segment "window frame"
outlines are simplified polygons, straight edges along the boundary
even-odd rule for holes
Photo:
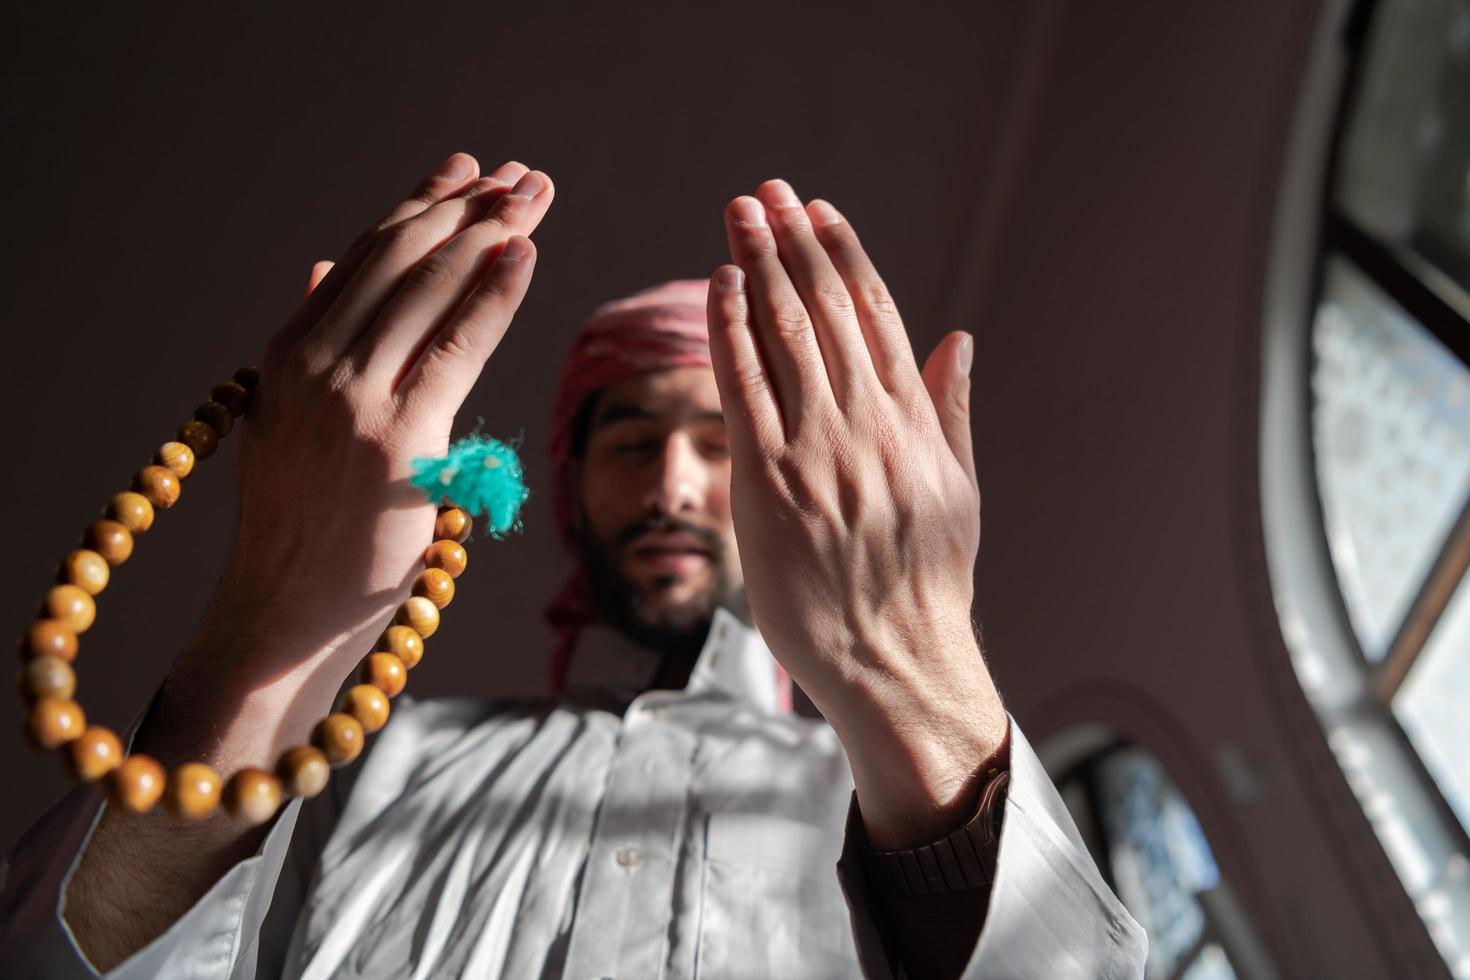
[[[1357,0],[1341,33],[1347,68],[1330,135],[1330,154],[1323,178],[1321,201],[1322,224],[1313,279],[1311,305],[1313,317],[1324,297],[1327,263],[1334,256],[1344,260],[1470,369],[1470,302],[1456,284],[1413,251],[1380,240],[1357,222],[1339,199],[1338,188],[1348,148],[1348,135],[1365,81],[1376,29],[1386,0]],[[1363,650],[1355,630],[1348,631],[1367,677],[1368,689],[1412,759],[1414,770],[1466,850],[1470,850],[1470,830],[1459,820],[1394,711],[1392,703],[1470,569],[1470,499],[1468,494],[1380,660],[1369,657]],[[1330,570],[1340,596],[1346,596],[1334,562]],[[1308,354],[1306,386],[1315,372],[1315,356]],[[1348,615],[1344,597],[1343,617]]]
[[[1313,440],[1313,333],[1331,255],[1343,259],[1466,362],[1470,331],[1456,331],[1455,301],[1429,279],[1393,271],[1411,269],[1423,260],[1379,243],[1338,210],[1335,194],[1350,116],[1365,75],[1377,0],[1331,0],[1323,7],[1301,79],[1288,142],[1280,168],[1262,292],[1256,444],[1259,517],[1275,620],[1308,711],[1323,733],[1335,766],[1317,778],[1345,781],[1402,890],[1443,961],[1451,970],[1465,971],[1470,961],[1470,838],[1394,714],[1391,701],[1424,646],[1417,634],[1442,614],[1435,585],[1451,578],[1454,566],[1464,558],[1467,518],[1463,510],[1381,663],[1366,658],[1352,624],[1328,541]],[[1343,857],[1366,887],[1385,887],[1389,879],[1378,861],[1346,852]],[[1323,816],[1351,840],[1355,830],[1337,814],[1335,802]]]

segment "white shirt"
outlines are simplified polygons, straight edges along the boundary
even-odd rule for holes
[[[646,690],[658,658],[605,629],[588,630],[574,658],[565,699],[396,698],[390,721],[355,764],[335,771],[322,795],[284,805],[256,854],[232,867],[167,931],[107,974],[108,978],[525,978],[895,978],[904,972],[888,962],[848,826],[854,801],[847,757],[829,725],[778,709],[773,661],[758,633],[721,609],[684,691]],[[989,910],[964,977],[1137,978],[1143,975],[1147,939],[1098,874],[1057,793],[1013,720],[1012,774]],[[6,977],[96,977],[63,919],[62,897],[104,805],[99,786],[80,784],[31,827],[7,857],[0,906],[0,974]]]

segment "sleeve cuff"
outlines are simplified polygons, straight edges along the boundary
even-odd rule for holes
[[[1082,976],[1111,980],[1142,978],[1147,952],[1147,936],[1102,880],[1051,780],[1013,718],[1011,722],[1011,772],[996,869],[986,916],[976,947],[962,975],[965,979]],[[866,883],[857,850],[864,838],[854,793],[849,810],[842,855],[837,865],[838,878],[848,904],[860,964],[868,980],[905,980],[904,970],[887,953],[891,946],[875,895]]]

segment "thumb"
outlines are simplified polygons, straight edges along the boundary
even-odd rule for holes
[[[330,260],[321,260],[314,263],[310,274],[308,287],[306,293],[309,296],[316,288],[334,266],[334,262]]]
[[[935,348],[926,361],[922,371],[923,380],[936,412],[947,443],[973,484],[977,485],[970,420],[970,371],[973,358],[973,336],[963,331],[954,331],[946,336]]]

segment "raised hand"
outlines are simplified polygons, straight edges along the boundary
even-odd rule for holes
[[[186,655],[188,670],[247,672],[247,686],[292,673],[307,659],[339,661],[337,669],[323,672],[339,680],[363,654],[407,590],[432,534],[436,508],[407,483],[412,457],[444,453],[457,412],[510,323],[531,279],[536,252],[528,238],[551,204],[553,188],[547,176],[510,162],[482,177],[473,157],[457,153],[358,237],[336,263],[316,263],[304,303],[267,344],[259,383],[239,443],[239,522],[236,539],[202,636]],[[269,630],[248,656],[223,657],[217,645],[222,634],[243,623],[251,632]]]
[[[837,730],[850,759],[868,835],[878,847],[909,847],[953,830],[974,803],[972,775],[1003,745],[1008,722],[982,658],[971,620],[973,569],[980,538],[980,502],[973,459],[968,404],[972,339],[958,331],[941,341],[920,373],[896,307],[851,227],[831,205],[819,200],[804,205],[786,182],[775,180],[729,203],[725,215],[732,264],[716,270],[708,299],[711,349],[732,452],[732,512],[752,613],[772,651]]]

